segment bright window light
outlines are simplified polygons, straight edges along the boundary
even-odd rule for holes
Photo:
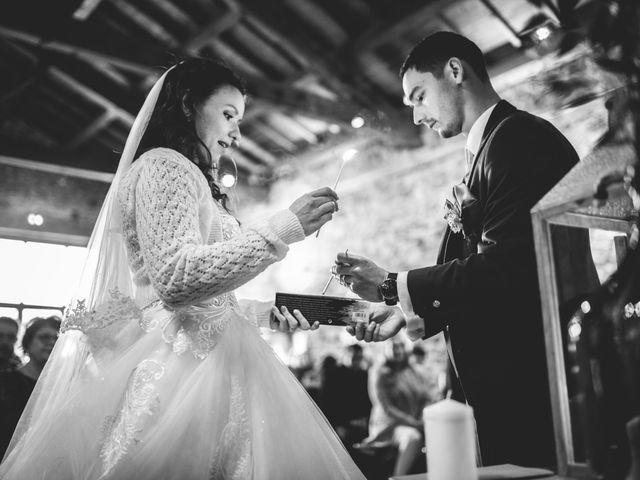
[[[77,286],[86,253],[87,248],[3,239],[0,239],[0,263],[3,267],[3,273],[0,277],[0,302],[7,303],[20,303],[61,307],[67,306]]]

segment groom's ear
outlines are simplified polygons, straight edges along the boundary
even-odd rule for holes
[[[445,71],[456,84],[460,85],[465,77],[464,65],[460,59],[456,57],[451,57],[447,62],[445,66]]]

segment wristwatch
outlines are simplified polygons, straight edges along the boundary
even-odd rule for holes
[[[379,292],[387,305],[396,305],[399,299],[398,295],[397,286],[397,281],[398,273],[388,273],[387,277],[378,287]]]

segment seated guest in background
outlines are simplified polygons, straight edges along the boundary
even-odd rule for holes
[[[361,422],[367,422],[370,414],[371,404],[368,392],[368,374],[369,366],[364,356],[362,345],[357,344],[353,344],[346,347],[349,354],[344,370],[346,379],[345,383],[346,389],[344,401],[344,407],[347,412],[347,417],[352,428]]]
[[[21,367],[10,371],[5,371],[0,374],[0,457],[3,456],[11,438],[15,427],[42,371],[56,342],[61,322],[60,318],[52,316],[47,318],[36,317],[29,322],[22,339],[23,352],[28,355],[29,361]],[[2,337],[2,331],[4,327],[0,326],[0,340],[4,344]],[[16,322],[10,319],[15,325],[15,332],[17,335],[18,327]],[[5,320],[1,320],[0,325],[8,324]]]
[[[429,397],[433,402],[443,398],[443,387],[446,386],[446,370],[442,368],[438,368],[437,360],[432,359],[422,345],[418,344],[414,344],[409,355],[408,361],[415,370],[423,376],[423,380],[429,393]]]
[[[339,419],[334,428],[349,451],[353,444],[362,440],[367,434],[367,428],[371,407],[371,403],[368,391],[368,365],[364,357],[361,345],[355,344],[346,347],[346,359],[343,365],[339,366],[337,370],[338,384],[337,394],[335,400],[336,407],[339,411]]]
[[[33,318],[29,323],[26,329],[21,343],[24,354],[29,357],[29,361],[23,366],[18,371],[35,382],[37,380],[49,357],[58,337],[61,321],[59,317],[55,316],[51,316],[46,318],[38,317]]]
[[[393,475],[401,475],[409,473],[414,463],[420,455],[424,443],[423,436],[422,410],[430,401],[423,377],[408,363],[409,353],[404,339],[397,337],[386,343],[384,363],[370,369],[369,382],[369,392],[372,403],[372,407],[369,425],[369,436],[362,445],[372,444],[381,445],[386,443],[394,445],[398,450]]]
[[[19,329],[17,321],[9,317],[4,316],[0,318],[0,373],[15,370],[21,363],[18,357],[15,355],[14,350],[15,344],[17,340],[18,329]]]
[[[426,353],[423,347],[417,344],[412,347],[409,357],[409,363],[415,368],[419,369],[423,367],[426,357]]]

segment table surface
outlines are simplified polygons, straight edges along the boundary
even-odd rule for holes
[[[504,464],[506,465],[500,465],[478,468],[478,480],[496,480],[519,479],[533,479],[558,480],[571,480],[567,477],[560,477],[555,475],[552,471],[543,469],[533,468],[527,468],[514,465]],[[412,475],[391,477],[389,480],[428,480],[428,474],[426,473]]]

